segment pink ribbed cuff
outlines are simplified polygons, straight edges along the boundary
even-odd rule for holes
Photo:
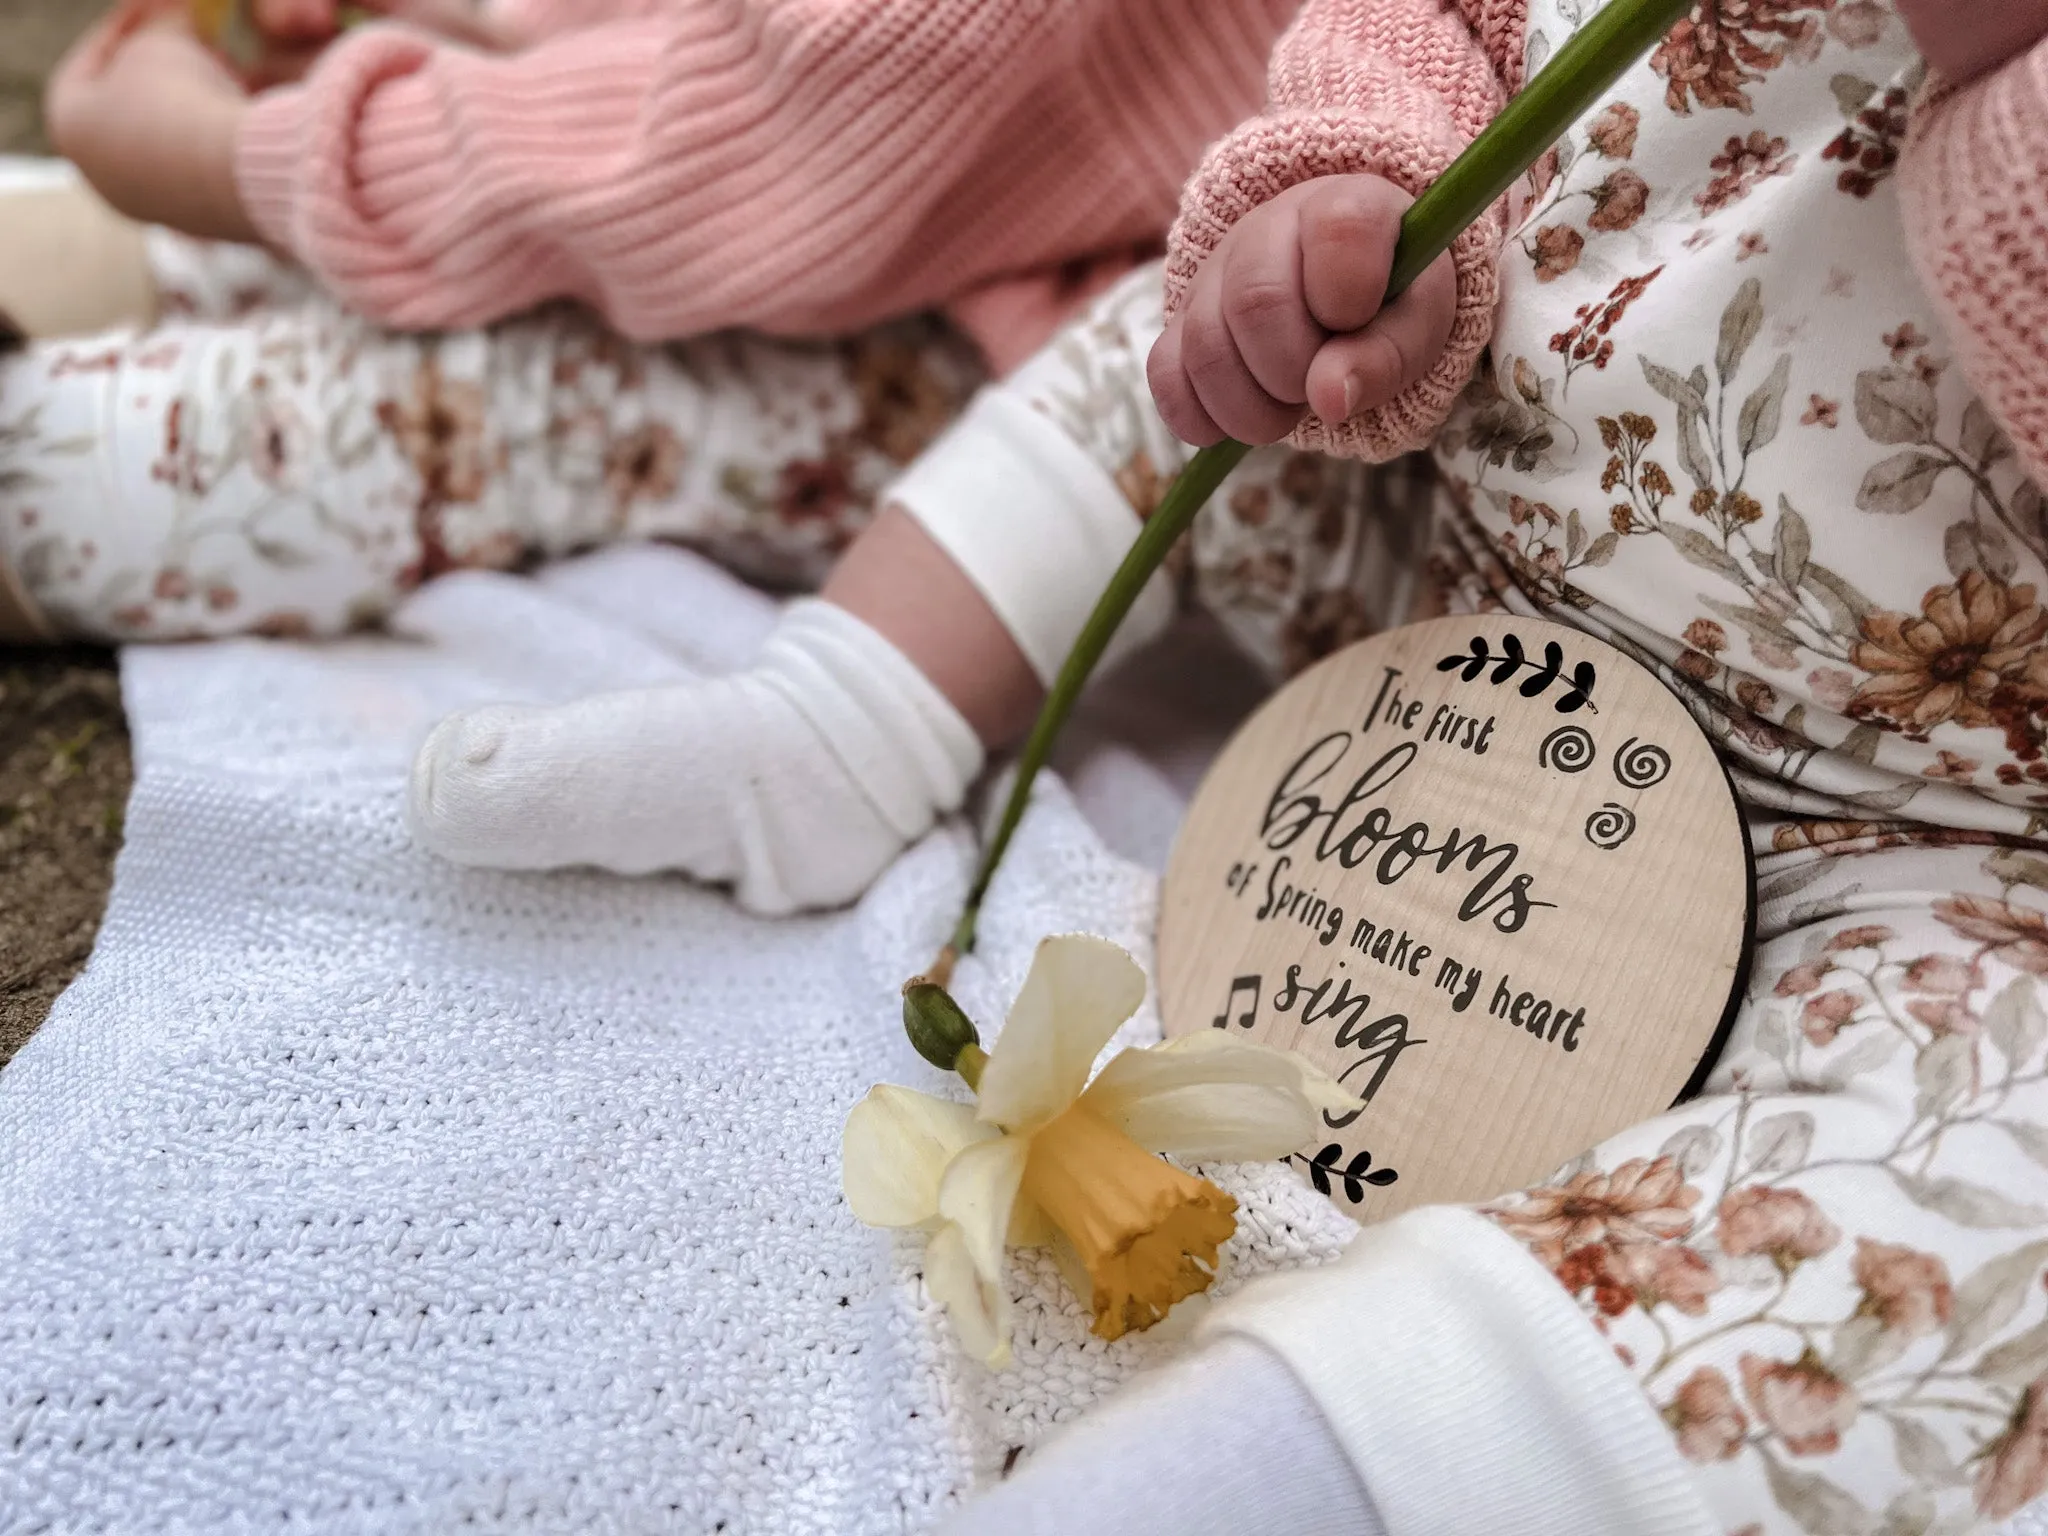
[[[325,190],[320,172],[335,146],[349,144],[366,99],[383,84],[417,70],[431,52],[431,41],[394,27],[377,27],[337,42],[310,81],[258,94],[243,117],[237,140],[235,170],[238,191],[252,221],[268,243],[314,265],[309,246],[316,237],[317,193]]]
[[[1943,311],[1965,372],[2008,434],[2032,478],[2048,481],[2048,43],[2044,43],[1960,89],[1933,80],[1914,117],[1898,175],[1908,250],[1924,283]]]
[[[1249,125],[1213,149],[1185,192],[1166,267],[1168,314],[1177,311],[1198,269],[1238,220],[1285,189],[1315,177],[1352,174],[1377,175],[1416,195],[1449,165],[1461,148],[1439,105],[1420,99],[1401,104],[1385,119],[1340,111],[1279,112]],[[1504,203],[1462,235],[1451,250],[1458,278],[1457,310],[1449,342],[1437,366],[1424,379],[1386,406],[1334,425],[1310,414],[1290,440],[1299,447],[1381,462],[1428,445],[1443,424],[1491,335],[1499,291],[1498,258],[1505,227]]]
[[[295,201],[292,172],[296,159],[296,145],[302,140],[306,91],[297,85],[257,95],[243,117],[237,138],[234,169],[238,192],[247,213],[266,243],[279,250],[297,255],[291,236]]]

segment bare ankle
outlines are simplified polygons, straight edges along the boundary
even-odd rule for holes
[[[1027,658],[975,585],[923,528],[903,510],[891,504],[855,542],[825,584],[821,596],[864,621],[899,650],[961,714],[987,749],[999,748],[1020,736],[1037,708],[1044,691]]]

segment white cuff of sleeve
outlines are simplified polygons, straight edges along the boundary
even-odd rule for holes
[[[1550,1273],[1491,1222],[1461,1208],[1427,1207],[1363,1231],[1336,1265],[1262,1279],[1211,1312],[1197,1337],[1238,1334],[1268,1345],[1293,1368],[1351,1457],[1389,1536],[1437,1536],[1446,1532],[1514,1531],[1520,1536],[1714,1536],[1721,1529],[1649,1399]]]
[[[1140,521],[1105,470],[1041,412],[1000,387],[984,389],[961,417],[889,489],[884,499],[903,507],[962,569],[1016,641],[1042,683],[1051,684],[1094,606],[1140,530]],[[1173,617],[1172,589],[1162,573],[1146,585],[1104,658],[1110,663],[1159,635]]]
[[[1245,1339],[1230,1339],[1140,1376],[1107,1402],[1064,1427],[1023,1462],[1016,1475],[998,1483],[937,1531],[936,1536],[1377,1536],[1385,1536],[1351,1465],[1298,1380],[1272,1352]]]

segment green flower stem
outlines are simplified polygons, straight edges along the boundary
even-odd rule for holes
[[[1571,128],[1693,5],[1695,0],[1609,0],[1412,205],[1405,216],[1386,295],[1388,301],[1399,295]],[[1029,803],[1032,786],[1109,642],[1146,583],[1219,485],[1250,449],[1227,439],[1196,453],[1168,490],[1094,608],[1050,690],[1019,758],[1012,790],[951,940],[932,974],[942,984],[955,958],[973,947],[981,904]]]
[[[969,1045],[962,1049],[955,1063],[954,1069],[972,1091],[978,1092],[981,1079],[988,1060],[988,1054],[977,1045]]]

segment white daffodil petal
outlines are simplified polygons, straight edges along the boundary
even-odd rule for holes
[[[1199,1159],[1245,1161],[1279,1157],[1298,1149],[1316,1134],[1318,1112],[1350,1113],[1359,1103],[1330,1077],[1299,1056],[1206,1031],[1156,1047],[1122,1052],[1107,1066],[1083,1096],[1090,1109],[1150,1151]]]
[[[1082,1091],[1096,1056],[1145,999],[1145,974],[1128,953],[1107,940],[1079,934],[1044,939],[993,1049],[978,1088],[980,1119],[1013,1131],[1031,1131],[1062,1113]]]
[[[947,1168],[939,1184],[938,1207],[942,1220],[960,1229],[970,1255],[984,1280],[997,1280],[1003,1271],[1005,1242],[1030,1149],[1028,1138],[1005,1137],[980,1142],[960,1153]]]
[[[913,1228],[938,1216],[940,1181],[947,1167],[962,1149],[998,1134],[977,1120],[973,1105],[938,1098],[893,1084],[876,1085],[850,1112],[842,1136],[842,1187],[849,1206],[858,1219],[872,1226]]]
[[[1010,1363],[1011,1304],[1003,1275],[987,1281],[979,1274],[960,1228],[947,1223],[936,1232],[927,1247],[924,1265],[925,1282],[930,1295],[946,1308],[963,1348],[997,1370]]]
[[[1256,1161],[1282,1157],[1303,1147],[1316,1134],[1317,1112],[1290,1088],[1281,1085],[1190,1084],[1121,1103],[1112,1123],[1149,1151],[1201,1161]]]

